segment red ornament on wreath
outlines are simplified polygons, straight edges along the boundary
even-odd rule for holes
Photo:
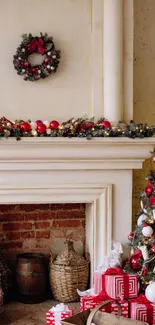
[[[50,128],[54,130],[57,130],[59,127],[59,122],[55,120],[54,120],[50,122]]]
[[[56,49],[52,37],[48,37],[48,36],[49,35],[40,33],[40,37],[37,36],[33,37],[32,34],[26,34],[22,35],[23,40],[19,46],[18,47],[16,53],[13,57],[13,62],[15,70],[17,70],[17,74],[23,76],[24,80],[35,81],[36,81],[42,78],[44,79],[52,73],[56,72],[59,64],[60,58],[60,51]],[[32,66],[28,60],[30,55],[35,53],[40,54],[40,55],[44,55],[43,59],[43,63]]]

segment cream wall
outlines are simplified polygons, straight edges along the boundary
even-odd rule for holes
[[[134,3],[134,118],[137,122],[139,121],[146,122],[150,125],[155,124],[155,0],[135,0]],[[133,194],[133,219],[135,220],[136,213],[139,208],[139,194],[146,186],[145,176],[146,176],[151,168],[155,168],[150,159],[145,162],[142,170],[134,171],[134,181],[133,185],[134,189]]]
[[[58,118],[62,120],[71,116],[87,114],[91,114],[91,0],[7,0],[0,0],[0,19],[1,41],[0,59],[1,65],[0,92],[0,102],[1,114],[11,119],[19,118],[28,119],[43,119]],[[24,81],[15,71],[12,63],[12,59],[17,47],[21,41],[21,34],[31,32],[34,36],[38,36],[40,32],[47,32],[49,36],[53,36],[57,48],[61,50],[61,61],[56,74],[48,77],[47,79],[36,82]]]

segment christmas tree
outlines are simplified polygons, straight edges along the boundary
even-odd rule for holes
[[[130,241],[131,251],[131,255],[124,267],[124,270],[130,273],[137,273],[139,278],[140,286],[140,290],[143,294],[146,288],[152,281],[155,282],[155,171],[151,170],[147,178],[147,185],[144,191],[140,196],[140,210],[137,216],[136,226],[134,231],[129,234],[128,238]],[[155,150],[153,153],[153,162],[155,159]]]

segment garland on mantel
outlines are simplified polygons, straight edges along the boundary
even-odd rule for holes
[[[8,138],[9,137],[15,137],[18,141],[22,137],[63,137],[74,138],[72,137],[85,138],[90,139],[94,137],[117,137],[138,138],[142,138],[151,137],[155,135],[155,125],[148,127],[147,124],[137,123],[131,120],[129,124],[119,122],[117,126],[112,126],[110,122],[104,118],[102,118],[97,121],[93,118],[84,117],[80,118],[72,118],[64,122],[60,123],[56,120],[48,121],[43,121],[39,120],[35,121],[27,120],[29,121],[20,120],[10,121],[5,116],[0,119],[0,137]]]

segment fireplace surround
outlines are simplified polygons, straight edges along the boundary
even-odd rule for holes
[[[121,241],[125,248],[127,240],[127,235],[131,231],[132,221],[132,170],[142,168],[143,161],[148,158],[155,142],[154,138],[144,139],[110,138],[95,138],[91,140],[82,139],[50,138],[24,138],[20,141],[10,138],[7,142],[4,138],[0,143],[0,204],[11,204],[60,203],[86,203],[86,251],[90,253],[91,261],[91,283],[92,281],[92,273],[98,264],[102,263],[104,256],[109,252],[112,240]]]

